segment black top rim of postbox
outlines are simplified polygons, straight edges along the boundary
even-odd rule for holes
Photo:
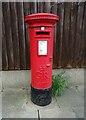
[[[25,16],[25,22],[27,22],[33,20],[41,20],[45,19],[50,20],[55,20],[56,21],[60,19],[61,18],[57,15],[48,13],[38,13],[36,14],[32,14]]]

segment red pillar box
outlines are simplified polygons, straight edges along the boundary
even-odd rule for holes
[[[25,21],[27,22],[29,26],[30,44],[30,53],[31,71],[32,80],[31,83],[31,98],[32,102],[38,105],[43,106],[47,105],[51,102],[52,98],[52,90],[51,92],[52,86],[52,70],[53,52],[53,45],[54,31],[54,27],[55,23],[59,20],[59,16],[53,14],[43,13],[39,13],[37,14],[32,14],[25,17]]]

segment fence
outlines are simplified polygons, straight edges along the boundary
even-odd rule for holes
[[[2,24],[2,33],[3,31],[2,39],[3,37],[2,46],[2,69],[5,70],[30,69],[30,63],[29,42],[29,38],[27,30],[27,25],[24,21],[24,16],[29,14],[41,12],[46,12],[50,13],[57,14],[60,16],[60,20],[57,25],[56,23],[55,29],[54,46],[53,68],[67,68],[82,67],[86,67],[86,60],[85,62],[86,56],[86,50],[84,46],[86,45],[86,35],[85,37],[86,29],[86,6],[85,2],[78,3],[76,2],[73,3],[71,2],[58,3],[54,2],[3,2],[2,5],[2,13],[3,17]]]

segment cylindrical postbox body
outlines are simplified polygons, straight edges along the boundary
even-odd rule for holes
[[[25,17],[25,21],[29,24],[29,28],[30,42],[30,54],[31,70],[31,74],[32,78],[31,83],[31,98],[32,102],[33,102],[38,105],[42,106],[47,105],[51,102],[52,98],[52,90],[51,92],[52,86],[52,70],[53,52],[53,46],[54,30],[54,26],[57,20],[59,20],[59,16],[53,14],[43,13],[37,13],[39,14],[35,14],[29,15]]]

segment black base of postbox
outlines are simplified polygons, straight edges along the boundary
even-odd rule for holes
[[[51,103],[52,99],[52,87],[48,88],[49,89],[44,89],[42,90],[34,88],[31,86],[31,101],[37,105],[41,106],[45,106]]]

